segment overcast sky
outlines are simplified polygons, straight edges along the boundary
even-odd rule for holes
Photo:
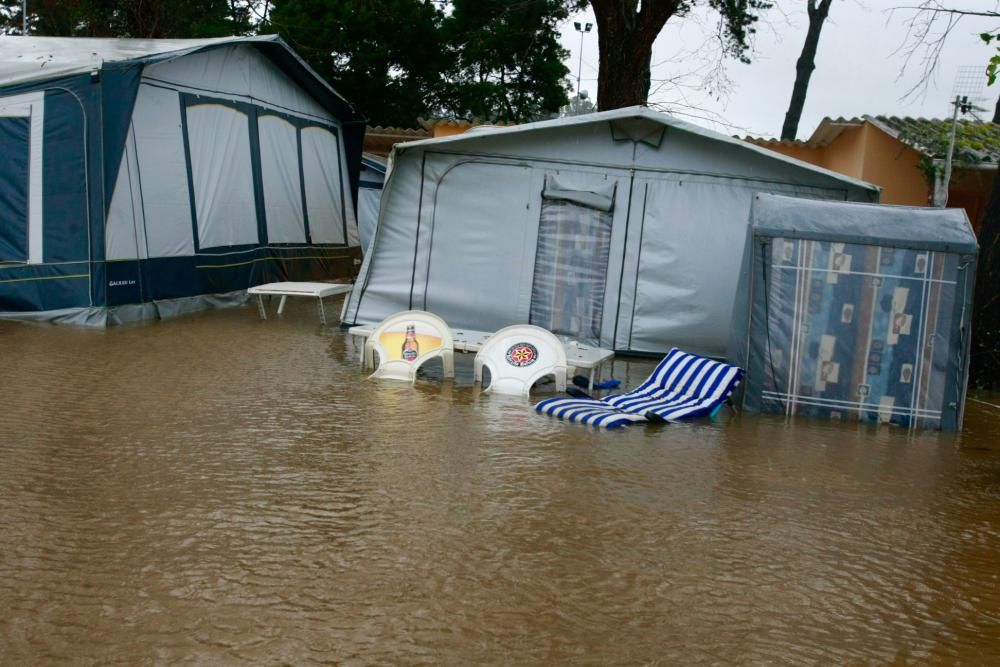
[[[1000,27],[1000,21],[968,17],[962,20],[951,34],[942,53],[938,73],[924,93],[901,99],[920,79],[922,64],[914,61],[900,77],[907,32],[905,22],[914,12],[899,11],[889,14],[891,7],[917,4],[917,0],[835,0],[822,32],[816,62],[797,138],[806,140],[823,117],[853,117],[865,114],[929,117],[948,117],[959,72],[969,75],[971,67],[982,69],[996,48],[982,43],[977,34]],[[700,83],[715,61],[711,34],[715,27],[713,15],[704,10],[689,18],[669,22],[654,46],[651,103],[660,103],[686,115],[687,120],[734,135],[779,136],[794,80],[795,68],[808,25],[804,0],[777,0],[785,13],[772,9],[758,31],[756,50],[749,66],[728,60],[725,67],[730,83],[722,97],[712,96]],[[596,27],[583,37],[582,64],[582,87],[596,100],[598,53]],[[574,30],[573,21],[595,22],[590,9],[567,22],[562,30],[562,43],[572,53],[567,62],[575,85],[580,55],[581,34]],[[962,9],[998,10],[998,0],[944,0],[945,4]],[[990,110],[979,115],[989,119],[1000,88],[1000,81],[989,89],[977,86],[984,98],[980,104]],[[660,82],[679,79],[683,86]]]

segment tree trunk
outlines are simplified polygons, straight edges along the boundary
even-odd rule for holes
[[[971,384],[976,387],[993,390],[1000,389],[1000,288],[1000,219],[1000,179],[995,174],[989,202],[982,218],[979,234],[979,253],[973,314],[970,377]],[[997,122],[1000,117],[1000,99],[998,99],[993,122]]]
[[[667,21],[678,9],[678,0],[647,1],[642,3],[642,8],[637,10],[639,0],[590,0],[597,22],[599,45],[599,66],[597,108],[603,110],[646,104],[650,87],[650,71],[653,43]]]
[[[811,76],[815,68],[815,58],[821,32],[829,11],[832,0],[819,0],[818,6],[815,0],[809,0],[807,7],[809,20],[809,25],[804,45],[796,64],[796,76],[788,109],[785,118],[780,139],[795,140]]]

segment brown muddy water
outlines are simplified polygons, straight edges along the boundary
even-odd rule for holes
[[[472,357],[456,354],[457,382],[428,379],[413,387],[365,381],[354,342],[336,328],[321,330],[311,303],[299,300],[280,320],[258,321],[255,307],[201,314],[162,323],[97,331],[0,322],[3,404],[0,414],[0,662],[7,664],[100,663],[272,663],[524,665],[1000,663],[1000,410],[972,402],[961,436],[726,413],[715,421],[601,432],[536,415],[524,401],[480,395],[471,387]],[[614,375],[633,387],[652,367],[651,361],[614,362]]]

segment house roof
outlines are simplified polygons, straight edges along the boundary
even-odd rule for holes
[[[784,140],[747,136],[743,140],[762,147],[786,147],[821,148],[833,143],[845,130],[861,126],[867,122],[932,159],[944,158],[947,152],[952,119],[935,119],[874,115],[851,118],[824,118],[808,140]],[[985,121],[960,119],[956,127],[955,157],[961,162],[969,164],[996,165],[1000,160],[1000,125]]]
[[[870,183],[762,148],[750,143],[681,120],[671,115],[641,106],[634,106],[624,108],[509,126],[492,126],[489,132],[470,132],[444,137],[426,139],[399,144],[395,149],[400,152],[431,145],[437,146],[465,142],[472,142],[488,138],[493,139],[499,136],[515,135],[553,129],[607,123],[611,123],[616,135],[627,136],[635,141],[658,145],[663,128],[670,128],[701,136],[718,142],[731,145],[741,150],[747,150],[827,176],[854,186],[877,192],[879,187]]]
[[[876,116],[875,119],[882,128],[896,138],[932,158],[944,158],[947,152],[952,121],[948,119],[933,119],[887,116]],[[996,164],[1000,159],[1000,125],[985,121],[961,119],[956,124],[955,155],[957,159],[970,163],[979,163]]]

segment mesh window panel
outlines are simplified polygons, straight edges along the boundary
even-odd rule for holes
[[[600,336],[601,322],[612,225],[612,214],[561,200],[544,200],[541,210],[529,322],[558,334],[570,336],[596,343]]]

